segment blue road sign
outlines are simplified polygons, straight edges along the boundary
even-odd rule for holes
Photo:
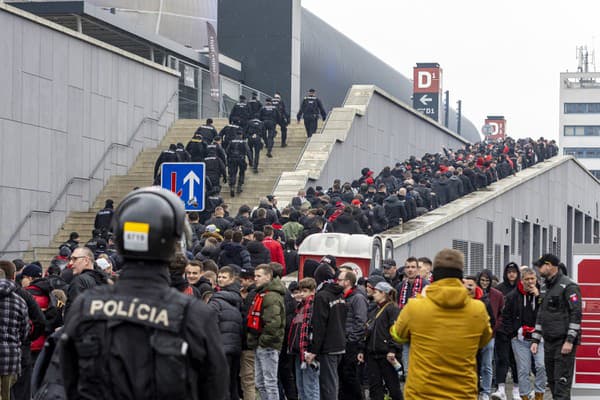
[[[202,211],[204,208],[205,164],[202,162],[190,162],[186,163],[163,163],[161,166],[161,187],[171,191],[178,195],[184,203],[186,211]]]

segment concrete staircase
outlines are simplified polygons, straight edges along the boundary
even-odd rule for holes
[[[202,124],[202,120],[181,119],[175,122],[157,147],[145,149],[141,152],[127,174],[111,177],[88,211],[82,212],[71,212],[67,217],[64,224],[54,237],[49,247],[37,247],[23,255],[25,260],[39,260],[46,268],[57,253],[59,245],[67,240],[70,233],[74,231],[80,233],[82,245],[91,238],[96,212],[104,207],[106,199],[113,199],[116,207],[122,198],[135,187],[141,187],[151,185],[153,181],[154,164],[161,151],[167,149],[169,144],[180,142],[187,144],[197,127]],[[279,133],[275,140],[272,158],[267,158],[265,149],[260,153],[259,174],[253,173],[250,167],[246,172],[246,179],[243,193],[231,198],[229,194],[229,189],[227,185],[223,186],[221,194],[225,202],[229,207],[230,214],[236,215],[240,205],[247,204],[252,207],[258,204],[259,198],[271,193],[282,171],[294,169],[306,142],[306,135],[303,124],[297,124],[293,122],[288,128],[287,148],[280,148],[281,138]],[[220,131],[227,123],[227,119],[214,119],[214,126]]]

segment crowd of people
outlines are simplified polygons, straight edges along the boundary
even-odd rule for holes
[[[217,191],[207,197],[208,209],[200,213],[181,213],[181,224],[168,229],[163,226],[168,219],[156,217],[157,205],[144,209],[143,203],[123,200],[118,210],[110,198],[96,216],[93,236],[84,246],[78,233],[73,231],[46,269],[38,262],[0,261],[0,311],[12,338],[0,345],[2,364],[1,399],[30,399],[32,393],[59,391],[74,399],[83,389],[77,381],[101,367],[84,364],[79,358],[100,357],[98,342],[105,331],[90,336],[78,323],[118,318],[158,330],[183,321],[172,316],[182,314],[186,305],[180,300],[167,310],[164,297],[160,303],[136,303],[138,298],[115,297],[114,291],[126,294],[167,284],[188,298],[195,298],[208,307],[196,310],[211,320],[193,328],[199,331],[215,330],[206,336],[218,344],[200,365],[215,372],[200,380],[212,398],[275,399],[346,399],[459,398],[506,399],[506,375],[511,370],[514,398],[542,400],[547,383],[557,399],[567,397],[572,378],[573,346],[579,341],[578,308],[580,293],[563,272],[548,272],[551,267],[561,271],[559,259],[547,254],[535,264],[539,270],[509,262],[501,280],[486,269],[476,276],[463,276],[464,263],[459,252],[443,249],[432,261],[427,257],[410,257],[398,266],[395,260],[384,260],[381,270],[360,278],[350,266],[337,264],[334,256],[306,260],[300,269],[297,247],[307,235],[322,232],[377,233],[486,186],[556,154],[554,142],[507,139],[408,159],[376,174],[366,167],[354,182],[341,184],[338,180],[326,192],[318,187],[299,191],[288,207],[278,210],[276,197],[268,194],[254,209],[244,204],[233,218]],[[564,318],[540,321],[539,316],[544,308],[540,277],[570,289],[565,301],[547,306]],[[132,388],[124,375],[110,388],[87,388],[92,398],[110,398],[121,385],[134,393],[160,389],[148,378]],[[417,334],[440,325],[456,329],[457,343],[428,343],[431,333]],[[183,238],[180,251],[173,253],[163,234],[149,247],[157,219],[168,233]],[[443,311],[464,307],[464,315],[477,315],[479,323],[453,325]],[[179,368],[171,357],[162,369],[163,385],[174,383],[168,368]],[[71,334],[73,343],[65,346],[60,358],[55,354],[59,337]],[[150,345],[183,346],[173,338],[158,336]],[[286,287],[281,278],[301,269],[302,277]],[[154,190],[138,189],[127,197],[144,199]],[[130,360],[121,360],[120,369],[108,371],[129,374]],[[568,331],[552,325],[552,321],[567,319]],[[126,354],[128,347],[101,340],[102,346],[115,346]],[[548,345],[558,358],[551,359],[552,371],[548,370]],[[202,353],[190,337],[192,354]],[[467,305],[467,297],[481,302],[482,306]],[[135,217],[124,217],[128,208],[136,211]],[[144,270],[146,263],[157,268],[154,273]],[[441,366],[434,354],[445,354]],[[94,298],[83,305],[86,292]],[[535,374],[535,385],[530,386],[530,373]],[[560,330],[547,340],[546,333]],[[473,353],[472,360],[461,352]],[[414,301],[427,298],[427,303]]]
[[[573,345],[578,343],[581,313],[578,287],[561,272],[559,259],[549,253],[535,262],[536,269],[511,262],[506,265],[501,283],[488,269],[475,276],[463,276],[464,260],[461,252],[447,249],[437,253],[434,259],[410,257],[400,266],[392,259],[383,260],[382,269],[360,279],[351,265],[338,264],[334,255],[305,260],[302,277],[286,286],[282,280],[286,270],[270,246],[266,246],[266,258],[257,265],[236,266],[235,261],[189,260],[181,250],[171,255],[165,269],[165,282],[182,294],[206,304],[205,317],[211,319],[221,358],[214,354],[220,376],[210,379],[210,399],[284,399],[401,399],[478,398],[507,399],[505,380],[511,369],[513,399],[542,400],[548,384],[557,399],[568,399],[574,356]],[[159,273],[147,267],[132,277],[130,253],[124,252],[125,264],[115,271],[108,253],[94,253],[89,247],[76,246],[63,270],[52,264],[45,273],[39,263],[23,264],[22,260],[0,262],[0,312],[10,334],[17,340],[1,343],[3,399],[30,399],[31,393],[67,394],[67,398],[79,398],[82,388],[72,381],[86,377],[82,359],[74,372],[63,354],[61,359],[52,353],[65,324],[86,321],[85,310],[121,315],[125,320],[136,312],[135,303],[122,305],[106,292],[122,283],[133,297],[135,288],[152,289],[144,276]],[[540,318],[544,305],[541,291],[559,287],[558,282],[568,288],[564,299],[547,307],[556,319]],[[94,345],[88,350],[78,341],[74,344],[80,357],[101,357]],[[154,310],[145,320],[169,325],[173,317]],[[126,377],[121,375],[110,390],[93,387],[91,393],[108,393],[122,385],[129,388]],[[237,231],[223,242],[243,250],[241,233]],[[75,299],[89,291],[102,299],[83,303]],[[562,354],[549,356],[543,346],[558,345]],[[128,345],[112,343],[121,353],[124,358]],[[548,289],[540,289],[540,277],[545,278]],[[163,385],[173,384],[173,377],[166,375]],[[467,302],[467,298],[481,302],[481,307]],[[230,252],[246,258],[245,251]],[[57,372],[70,377],[56,379]],[[217,388],[219,380],[229,385]],[[199,321],[207,330],[208,320]],[[100,385],[95,379],[87,384]],[[530,375],[536,376],[532,386]]]

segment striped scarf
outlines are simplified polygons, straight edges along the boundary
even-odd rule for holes
[[[312,339],[312,326],[311,324],[313,311],[314,295],[311,295],[304,300],[300,312],[302,316],[302,319],[300,331],[299,347],[300,351],[299,357],[301,362],[305,361],[304,354],[307,350],[309,344]]]
[[[422,277],[418,275],[414,280],[413,284],[411,289],[409,291],[409,284],[408,280],[404,280],[402,283],[399,299],[399,306],[401,310],[404,307],[409,299],[416,297],[416,295],[422,291]]]

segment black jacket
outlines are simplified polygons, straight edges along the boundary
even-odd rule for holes
[[[362,344],[364,338],[366,325],[368,314],[368,299],[366,293],[362,287],[358,286],[353,288],[350,292],[343,294],[346,302],[347,314],[345,325],[346,340],[348,344],[352,343],[353,345]]]
[[[35,340],[44,333],[46,326],[46,320],[44,315],[38,304],[32,295],[22,287],[18,286],[15,292],[17,294],[24,299],[27,305],[29,319],[34,329],[30,330],[28,335],[22,343],[22,348],[29,348],[31,342]]]
[[[406,222],[407,218],[407,213],[405,205],[405,202],[401,201],[397,195],[393,194],[384,199],[384,207],[387,219],[390,227],[394,226],[399,225],[401,220]]]
[[[108,277],[104,273],[94,269],[88,269],[82,271],[79,275],[75,275],[69,285],[67,292],[67,300],[64,312],[65,316],[67,315],[73,303],[79,294],[85,290],[101,285],[108,284]]]
[[[343,296],[343,288],[336,284],[326,284],[315,294],[313,310],[313,314],[311,322],[313,329],[313,338],[308,347],[308,351],[315,354],[328,354],[341,352],[345,351],[346,340],[345,335],[345,326],[347,310]]]
[[[67,399],[151,399],[155,398],[182,399],[224,399],[227,392],[229,372],[217,323],[219,317],[207,305],[198,300],[169,288],[169,274],[166,266],[161,263],[139,262],[128,262],[124,267],[119,280],[115,285],[104,285],[85,291],[75,302],[65,324],[66,339],[61,354],[61,362]]]
[[[269,251],[261,242],[255,241],[251,241],[245,246],[250,254],[252,267],[256,267],[260,264],[267,264],[271,262],[271,256]]]
[[[218,314],[218,324],[220,333],[223,340],[223,348],[226,355],[240,355],[242,348],[242,315],[240,309],[242,301],[239,291],[240,289],[240,284],[236,282],[231,285],[222,288],[213,294],[208,304]]]
[[[395,353],[399,351],[400,347],[391,337],[389,330],[396,320],[399,314],[400,310],[396,304],[390,301],[382,312],[380,306],[371,311],[367,324],[365,340],[365,348],[367,352],[375,356],[384,357],[390,352]]]
[[[337,233],[358,234],[362,234],[363,232],[358,222],[354,218],[351,214],[344,212],[336,218],[332,225],[333,225],[333,231]]]
[[[221,266],[225,266],[230,264],[234,264],[240,267],[244,268],[248,268],[252,266],[251,261],[251,256],[247,249],[240,243],[230,241],[221,243],[221,250],[219,256],[218,264]]]
[[[536,319],[539,308],[538,302],[538,298],[529,293],[525,292],[521,281],[518,281],[517,290],[511,291],[505,298],[504,307],[502,311],[502,318],[503,332],[507,333],[512,338],[516,336],[518,331],[523,325],[531,327],[535,326]]]

